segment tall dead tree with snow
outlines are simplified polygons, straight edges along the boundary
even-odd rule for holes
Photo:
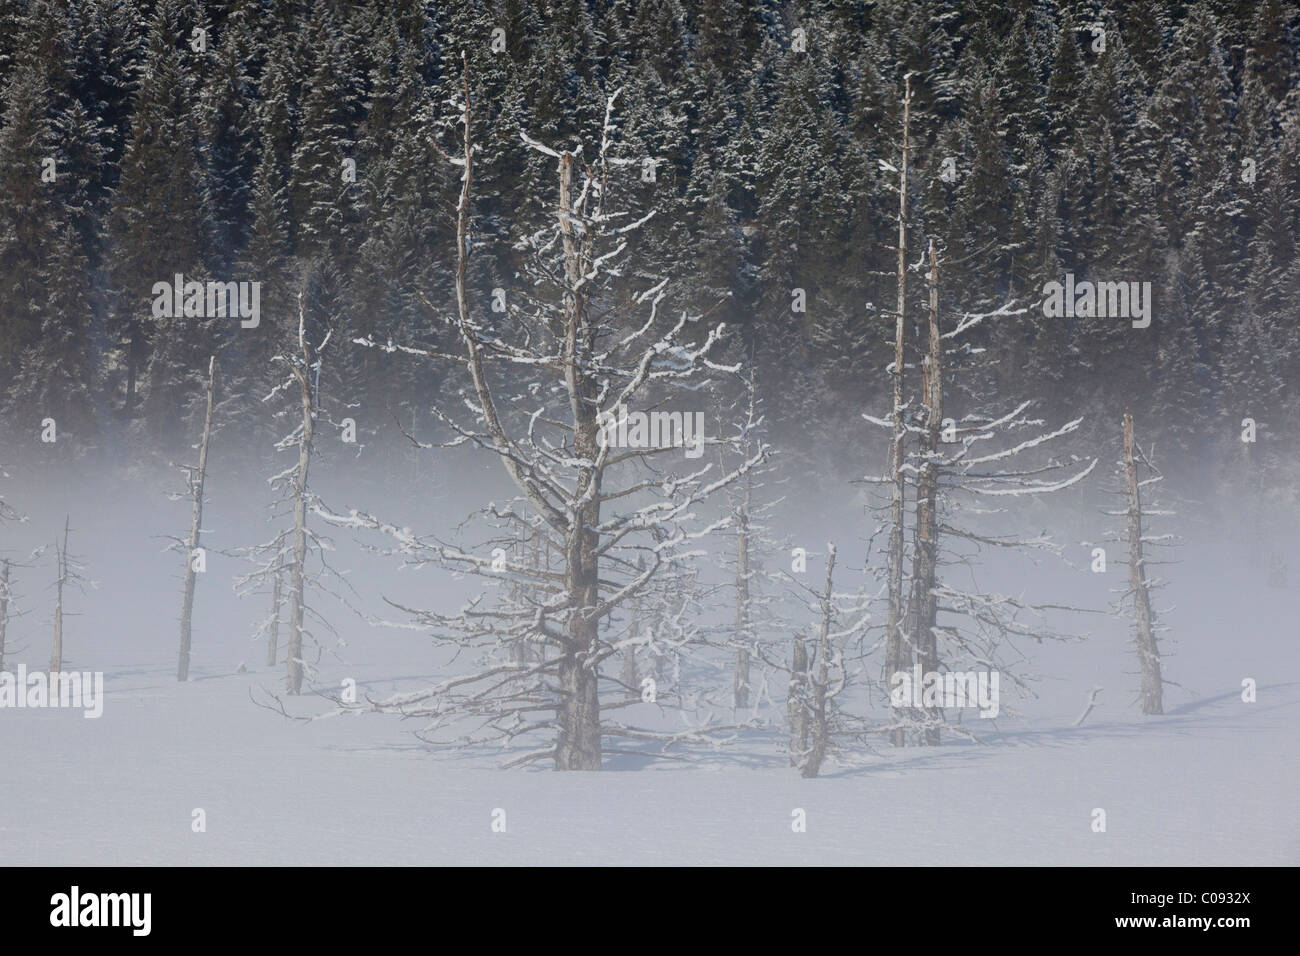
[[[0,560],[0,672],[4,671],[4,660],[6,652],[7,629],[10,616],[10,607],[12,599],[11,580],[11,560],[7,557]],[[19,514],[0,495],[0,523],[19,520]],[[4,470],[0,470],[2,476]]]
[[[907,185],[910,150],[911,73],[904,76],[901,160],[898,170],[899,209],[898,215],[896,312],[895,317],[892,406],[890,417],[891,436],[888,479],[891,487],[890,509],[888,522],[887,571],[888,608],[887,612],[885,670],[887,677],[902,668],[909,656],[904,628],[904,588],[906,481],[904,476],[906,427],[905,422],[905,338],[907,257]],[[891,733],[891,742],[900,746],[903,741],[901,730]]]
[[[921,400],[906,428],[917,435],[917,445],[904,463],[903,474],[916,489],[916,515],[913,560],[901,658],[887,657],[892,718],[884,731],[894,743],[938,744],[945,725],[940,671],[996,671],[1021,690],[1028,690],[1024,678],[1002,662],[1020,657],[1015,641],[1061,636],[1047,620],[1051,612],[1071,609],[1034,603],[1009,595],[958,586],[939,574],[946,563],[974,569],[980,552],[989,549],[1061,553],[1046,532],[1027,536],[1005,529],[1007,510],[996,506],[999,501],[1054,493],[1072,487],[1091,473],[1097,463],[1071,455],[1056,459],[1050,453],[1051,442],[1077,431],[1082,418],[1054,428],[1026,414],[1032,403],[1026,400],[1007,412],[986,412],[977,407],[958,417],[944,419],[945,344],[990,321],[1026,312],[1012,302],[990,312],[962,314],[948,332],[942,330],[939,257],[933,244],[928,251],[929,315]],[[893,429],[893,420],[863,416],[882,429]]]
[[[811,677],[809,671],[809,659],[807,639],[805,633],[799,632],[794,635],[791,652],[790,675],[787,687],[787,720],[789,731],[788,752],[791,766],[799,767],[809,749],[808,745]]]
[[[833,660],[833,651],[830,635],[833,618],[833,577],[836,554],[834,544],[828,545],[826,577],[820,603],[821,620],[814,654],[815,662],[808,670],[810,698],[808,702],[809,748],[800,767],[802,777],[811,778],[818,775],[829,748],[829,723],[828,708],[834,695],[830,686]]]
[[[750,469],[725,492],[731,520],[724,533],[730,553],[721,563],[731,573],[735,615],[731,628],[725,630],[725,641],[734,654],[732,706],[737,712],[750,707],[757,688],[764,686],[770,655],[766,646],[769,633],[783,630],[776,598],[774,565],[779,555],[788,552],[788,543],[775,537],[771,520],[784,499],[773,494],[770,486],[779,483],[773,457],[763,457],[761,463]],[[743,375],[744,390],[733,405],[720,404],[716,416],[716,433],[730,439],[718,445],[718,462],[722,470],[757,456],[770,456],[765,420],[752,373]],[[752,673],[755,667],[762,669],[757,677]]]
[[[916,457],[917,486],[913,557],[907,628],[923,674],[937,672],[939,663],[936,628],[938,607],[937,588],[937,571],[939,556],[938,500],[939,496],[939,456],[943,409],[943,352],[938,309],[939,270],[935,246],[932,239],[928,247],[929,270],[929,311],[927,351],[922,364],[922,399],[916,424],[919,439]],[[925,723],[927,743],[938,744],[938,725],[932,708]]]
[[[273,668],[278,664],[278,650],[279,632],[281,620],[283,573],[277,560],[269,570],[272,583],[271,600],[271,610],[263,625],[267,639],[267,666]]]
[[[205,416],[197,463],[193,466],[185,466],[189,497],[192,503],[192,516],[190,532],[183,546],[185,564],[177,679],[182,682],[187,681],[189,672],[196,575],[205,565],[205,558],[200,549],[204,500],[204,486],[206,481],[209,443],[212,428],[215,388],[215,355],[209,361]]]
[[[837,554],[835,544],[827,543],[825,579],[819,591],[787,575],[796,595],[816,622],[813,639],[809,641],[802,631],[796,635],[791,658],[787,711],[789,724],[790,762],[806,779],[818,776],[827,757],[833,753],[836,737],[861,735],[860,719],[839,710],[836,701],[848,685],[849,671],[844,651],[867,634],[868,601],[863,594],[844,595],[834,592],[834,576]]]
[[[314,440],[315,413],[312,390],[311,372],[330,335],[313,356],[304,331],[302,299],[300,292],[299,356],[286,361],[298,387],[301,422],[297,437],[298,461],[291,480],[291,493],[293,505],[293,527],[290,540],[289,563],[289,631],[288,635],[286,687],[289,694],[300,694],[303,676],[303,635],[305,627],[305,571],[308,542],[307,520],[308,504],[308,480]]]
[[[708,440],[693,425],[705,415],[689,403],[711,375],[732,374],[710,358],[723,332],[721,325],[698,336],[695,317],[664,315],[669,280],[649,280],[638,289],[630,242],[650,214],[634,216],[612,206],[616,178],[639,161],[615,156],[617,90],[607,97],[604,124],[594,149],[554,149],[522,132],[523,143],[556,163],[555,214],[526,240],[528,286],[510,292],[507,313],[490,316],[476,301],[469,277],[475,151],[473,106],[467,70],[458,105],[461,134],[455,163],[461,174],[456,210],[455,309],[448,322],[459,342],[460,353],[437,353],[403,346],[392,350],[455,361],[469,383],[468,419],[449,407],[434,410],[455,443],[470,445],[497,459],[522,501],[483,510],[494,523],[524,521],[524,510],[541,518],[539,529],[558,564],[546,571],[401,529],[358,511],[330,518],[338,525],[386,531],[409,559],[501,581],[519,580],[534,596],[525,608],[475,599],[456,611],[403,609],[445,642],[479,651],[480,669],[429,688],[357,707],[428,718],[425,739],[459,745],[540,738],[541,745],[512,759],[511,765],[548,758],[560,770],[597,770],[620,741],[665,746],[708,737],[711,728],[694,725],[675,731],[644,730],[609,716],[631,704],[616,667],[630,645],[656,639],[655,635],[605,640],[601,626],[612,614],[653,592],[652,583],[664,573],[682,572],[719,522],[696,527],[696,509],[755,463],[747,460],[723,475],[703,452]],[[538,651],[533,661],[511,660],[510,648],[522,640]],[[364,337],[361,345],[384,347]],[[695,640],[685,628],[684,645]]]
[[[4,671],[4,662],[7,645],[7,628],[10,615],[11,591],[11,559],[5,558],[0,560],[0,672]]]
[[[82,574],[85,565],[67,549],[70,532],[70,517],[65,516],[65,525],[61,539],[56,540],[54,544],[56,560],[57,574],[55,584],[55,604],[53,622],[53,638],[49,673],[61,672],[64,657],[63,624],[66,615],[65,596],[68,590],[74,588],[82,591],[89,582]]]
[[[310,483],[311,466],[316,454],[317,428],[325,413],[321,412],[317,386],[324,354],[334,332],[326,330],[317,346],[310,343],[303,291],[298,294],[298,328],[292,347],[287,346],[271,360],[286,369],[285,376],[262,401],[271,402],[283,395],[291,397],[280,413],[294,423],[292,429],[274,445],[277,451],[294,452],[294,463],[268,480],[278,499],[273,506],[273,520],[286,522],[271,540],[243,550],[246,557],[257,565],[254,571],[235,579],[235,592],[245,594],[270,588],[273,596],[271,613],[259,627],[256,636],[267,633],[269,666],[276,664],[281,608],[288,605],[285,688],[289,695],[300,695],[305,677],[319,659],[323,646],[313,628],[319,627],[337,636],[336,630],[308,598],[311,593],[328,595],[348,608],[350,587],[326,560],[332,543],[313,528],[308,518],[323,508]],[[318,653],[308,660],[308,645]]]
[[[1125,540],[1127,547],[1129,579],[1127,590],[1121,599],[1121,605],[1126,602],[1130,606],[1141,677],[1140,697],[1143,714],[1158,715],[1163,713],[1163,682],[1161,660],[1157,637],[1158,626],[1151,599],[1153,589],[1158,585],[1149,575],[1147,549],[1153,546],[1171,544],[1172,536],[1147,536],[1144,529],[1143,489],[1163,479],[1136,442],[1132,412],[1126,410],[1123,423],[1123,494],[1126,506],[1122,514],[1126,521]],[[1139,469],[1147,469],[1148,477],[1140,478]]]
[[[67,554],[67,543],[69,531],[69,518],[65,515],[65,526],[61,545],[57,540],[55,544],[57,571],[55,587],[56,598],[53,622],[53,639],[49,671],[51,674],[61,672],[63,656],[63,605],[64,590],[68,583],[69,576]]]

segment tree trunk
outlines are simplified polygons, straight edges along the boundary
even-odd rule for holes
[[[923,364],[923,393],[924,399],[921,444],[922,459],[919,473],[913,565],[909,611],[912,638],[916,646],[922,674],[937,673],[939,665],[935,628],[937,616],[937,598],[935,594],[939,540],[937,520],[938,474],[937,459],[941,429],[943,359],[938,314],[938,267],[934,244],[932,239],[929,246],[930,273],[928,351]],[[937,745],[940,741],[941,709],[925,708],[922,741],[928,745]]]
[[[283,570],[277,557],[277,563],[273,573],[272,614],[268,632],[267,657],[267,666],[272,668],[276,666],[278,655],[278,643],[280,620],[281,596]]]
[[[827,753],[829,741],[828,694],[829,669],[831,648],[829,638],[832,615],[832,583],[836,554],[835,548],[832,544],[828,550],[827,572],[821,604],[822,615],[816,653],[818,658],[817,677],[812,686],[811,743],[807,758],[802,769],[802,777],[813,778],[817,776]]]
[[[185,553],[185,568],[184,589],[180,633],[180,645],[178,665],[178,681],[188,681],[192,631],[192,617],[196,578],[194,566],[194,552],[199,547],[201,532],[204,486],[206,476],[207,460],[213,413],[215,380],[215,357],[211,357],[210,361],[204,425],[197,469],[190,474],[190,487],[193,504],[191,529]]]
[[[69,518],[65,515],[65,530],[61,548],[56,544],[58,575],[56,587],[56,604],[54,614],[54,634],[50,668],[50,674],[61,673],[63,657],[63,593],[67,578],[67,544],[69,525]]]
[[[742,507],[737,510],[738,523],[736,585],[737,590],[736,633],[739,644],[736,651],[733,697],[733,708],[738,711],[749,706],[750,678],[750,643],[752,639],[749,576],[749,524],[746,509]]]
[[[599,602],[596,555],[597,534],[581,520],[568,539],[566,583],[570,596],[570,615],[563,657],[558,665],[562,698],[558,710],[558,735],[555,760],[556,770],[599,770],[601,766],[601,729],[598,693],[598,675],[594,664],[598,647],[598,621],[589,613]]]
[[[807,642],[802,634],[795,634],[791,665],[791,674],[787,697],[787,713],[790,732],[790,765],[800,767],[808,750],[808,716],[809,708],[808,693],[810,681]]]
[[[300,388],[300,400],[302,415],[302,429],[299,445],[299,459],[293,485],[294,523],[292,535],[292,560],[290,568],[290,612],[287,660],[287,689],[289,694],[296,695],[301,692],[303,673],[302,647],[303,640],[305,592],[305,564],[307,549],[306,516],[307,508],[308,469],[312,450],[314,418],[310,373],[312,361],[303,329],[302,312],[302,297],[299,293],[300,322],[300,345],[302,352],[302,366],[297,375]]]
[[[6,649],[6,636],[8,616],[10,572],[10,559],[1,559],[0,564],[0,672],[4,672],[4,660]]]
[[[1130,590],[1133,598],[1136,638],[1141,671],[1141,696],[1143,713],[1150,715],[1162,714],[1162,680],[1160,658],[1154,631],[1154,621],[1145,573],[1142,534],[1142,518],[1139,483],[1137,476],[1133,419],[1130,411],[1126,410],[1124,421],[1124,461],[1128,500],[1128,527]]]
[[[140,354],[141,350],[140,335],[139,331],[133,331],[130,336],[127,349],[127,392],[125,402],[126,419],[134,418],[136,403],[137,370],[140,363]]]
[[[897,291],[893,380],[892,438],[889,464],[892,486],[888,551],[888,613],[886,625],[886,682],[896,673],[910,668],[911,651],[904,644],[903,621],[903,581],[905,490],[903,468],[905,432],[902,407],[904,400],[904,352],[906,288],[906,210],[908,165],[910,157],[910,73],[905,79],[902,156],[899,179],[899,201],[897,255]],[[900,747],[905,741],[903,728],[894,728],[890,735],[891,743]]]

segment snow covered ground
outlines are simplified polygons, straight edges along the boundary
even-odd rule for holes
[[[1267,587],[1217,540],[1190,540],[1167,595],[1177,605],[1167,665],[1166,715],[1144,719],[1135,705],[1136,665],[1122,625],[1097,615],[1084,642],[1036,647],[1028,667],[1041,676],[1036,696],[993,721],[965,718],[983,744],[953,740],[936,749],[849,748],[818,780],[803,780],[785,764],[779,725],[683,763],[609,755],[600,774],[558,774],[542,767],[502,771],[499,756],[436,753],[409,733],[416,726],[378,714],[297,722],[253,702],[279,689],[281,674],[262,665],[264,649],[249,643],[250,620],[263,610],[238,603],[229,593],[230,566],[216,559],[201,585],[192,682],[175,682],[176,557],[159,553],[150,533],[177,523],[170,507],[129,520],[109,506],[74,523],[73,552],[83,552],[100,589],[71,598],[66,641],[69,668],[105,671],[106,701],[101,719],[84,719],[78,710],[0,709],[0,860],[1,864],[1174,864],[1300,864],[1300,828],[1294,796],[1300,783],[1300,650],[1294,622],[1300,589]],[[438,676],[428,639],[417,632],[370,629],[358,621],[344,626],[348,645],[324,660],[317,686],[333,689],[347,676],[372,696],[419,686]],[[10,666],[47,667],[49,624],[43,580],[19,580],[32,613],[15,623]],[[320,696],[286,700],[289,711],[305,717],[332,709]],[[1105,688],[1083,727],[1072,727],[1093,685]],[[1242,679],[1258,681],[1258,701],[1241,701]],[[1105,601],[1085,562],[1075,573]],[[806,832],[792,831],[792,811],[806,811]],[[1106,812],[1106,832],[1092,831],[1095,807]],[[194,809],[205,811],[206,832],[191,830]],[[492,831],[493,811],[505,810],[505,833]]]
[[[142,665],[113,670],[104,717],[94,722],[68,710],[18,711],[5,714],[4,777],[0,781],[0,862],[8,864],[764,864],[1300,864],[1294,785],[1300,753],[1294,732],[1300,691],[1296,684],[1265,683],[1256,705],[1243,705],[1230,685],[1154,721],[1102,711],[1097,720],[1076,731],[1059,719],[1004,723],[984,747],[956,743],[932,751],[885,752],[812,781],[801,780],[765,742],[749,750],[740,742],[700,767],[614,757],[602,774],[506,771],[433,757],[389,720],[362,718],[301,725],[250,704],[249,689],[269,682],[269,675],[202,674],[189,686],[177,686],[169,667]],[[1098,806],[1107,812],[1107,833],[1091,832],[1091,812]],[[791,832],[792,809],[807,811],[807,833]],[[192,809],[206,811],[207,832],[191,833]],[[492,810],[506,810],[506,833],[491,832]]]

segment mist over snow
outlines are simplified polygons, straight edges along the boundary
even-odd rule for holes
[[[600,775],[557,775],[545,768],[500,770],[509,752],[489,746],[447,751],[418,739],[419,720],[383,715],[333,716],[342,680],[355,679],[359,694],[379,698],[429,685],[459,672],[452,654],[419,630],[376,625],[365,618],[411,623],[383,601],[451,607],[477,588],[435,567],[410,568],[391,555],[374,554],[374,536],[334,532],[333,565],[347,571],[355,612],[322,600],[340,637],[321,640],[319,663],[302,697],[283,697],[283,666],[265,666],[265,639],[251,639],[270,596],[235,597],[231,584],[245,563],[218,553],[268,536],[262,503],[242,490],[257,485],[215,472],[205,524],[210,563],[197,591],[191,682],[178,685],[174,673],[182,562],[162,541],[187,521],[187,504],[161,495],[171,476],[152,474],[122,485],[88,479],[11,495],[30,515],[75,515],[70,543],[97,587],[67,598],[65,668],[105,672],[104,715],[93,721],[67,710],[5,710],[4,752],[11,771],[0,782],[6,862],[55,864],[616,863],[1289,864],[1300,858],[1291,800],[1300,756],[1293,730],[1300,651],[1292,637],[1300,580],[1271,588],[1251,565],[1251,542],[1237,525],[1182,516],[1173,525],[1185,541],[1167,575],[1166,715],[1142,717],[1130,623],[1108,614],[1062,614],[1059,625],[1083,636],[1074,642],[1018,642],[1032,695],[1005,689],[998,718],[951,712],[980,742],[954,738],[935,749],[847,748],[816,781],[801,780],[787,765],[784,675],[775,673],[753,714],[757,724],[716,747],[679,747],[680,760],[612,754]],[[494,471],[429,457],[423,480],[379,491],[375,481],[341,483],[321,492],[340,511],[362,498],[383,502],[387,519],[453,535],[452,524],[492,492],[509,493]],[[1088,548],[1065,547],[1068,561],[993,554],[961,573],[984,588],[1103,612],[1124,572],[1091,573]],[[808,578],[818,578],[829,539],[856,579],[872,524],[848,499],[788,494],[778,524],[811,552]],[[48,666],[51,564],[45,559],[17,575],[6,668]],[[23,555],[48,542],[62,522],[34,519],[5,527],[5,554]],[[1053,513],[1015,508],[1012,522],[1083,528],[1103,520],[1077,500]],[[666,729],[682,723],[670,710],[640,704],[638,719]],[[888,701],[858,689],[865,716],[888,720]],[[717,655],[703,681],[728,683],[728,658]],[[1088,829],[1093,808],[1106,807],[1110,823],[1105,835]],[[790,812],[797,806],[809,814],[807,834],[790,833]],[[1289,565],[1300,566],[1293,535],[1277,529]],[[507,836],[489,830],[495,807],[508,811]],[[1258,702],[1243,704],[1241,680],[1258,681]],[[721,595],[706,610],[722,622],[732,611]],[[192,809],[206,810],[207,832],[191,833]],[[1075,727],[1094,686],[1103,688],[1085,723]],[[862,677],[880,681],[877,650]],[[717,570],[720,540],[702,563]],[[295,719],[291,720],[270,708],[273,694]],[[731,721],[727,707],[714,707],[715,720]]]
[[[1300,864],[1300,640],[1300,7],[1277,0],[1160,0],[1109,7],[1089,0],[584,0],[565,3],[387,0],[5,0],[0,17],[0,859],[2,864]]]

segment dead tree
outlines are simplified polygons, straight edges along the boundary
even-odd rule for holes
[[[733,706],[737,711],[749,705],[751,652],[749,646],[753,639],[751,613],[749,542],[749,516],[744,506],[736,511],[736,589],[737,595],[736,618],[736,635],[739,645],[736,649],[736,656],[733,686]]]
[[[511,609],[475,601],[454,613],[400,607],[444,641],[482,651],[481,668],[431,688],[357,706],[429,719],[425,739],[456,745],[546,736],[542,746],[510,760],[511,765],[547,758],[560,770],[598,770],[613,741],[652,742],[667,746],[711,737],[707,727],[655,733],[607,718],[609,711],[629,704],[623,686],[601,666],[624,655],[628,644],[602,638],[602,623],[671,569],[681,570],[696,555],[695,544],[718,526],[694,527],[696,508],[736,478],[750,462],[719,476],[711,465],[685,457],[680,443],[632,443],[617,437],[619,418],[679,397],[688,398],[714,374],[734,373],[709,361],[724,332],[721,326],[694,337],[696,316],[664,317],[667,278],[631,292],[630,236],[650,217],[633,218],[609,206],[616,171],[640,163],[613,155],[617,90],[606,99],[605,121],[589,160],[577,149],[553,149],[523,133],[524,145],[555,161],[558,185],[554,216],[526,240],[528,288],[514,295],[505,315],[487,318],[474,308],[467,276],[474,162],[472,97],[466,75],[458,105],[463,136],[453,162],[462,173],[456,209],[455,311],[449,323],[459,338],[459,354],[403,347],[394,351],[453,361],[469,379],[471,420],[463,421],[448,407],[433,410],[458,443],[467,443],[497,458],[559,559],[558,568],[544,572],[513,561],[496,571],[490,556],[398,529],[359,510],[329,519],[341,526],[379,530],[393,537],[407,559],[499,580],[517,578],[537,589],[533,606]],[[541,652],[533,662],[511,662],[508,648],[521,638]],[[491,521],[523,521],[523,506],[483,509]],[[510,382],[518,376],[532,381],[525,403],[514,399]],[[602,701],[602,680],[611,693]],[[364,346],[385,347],[363,337]]]
[[[334,332],[327,329],[318,345],[312,346],[307,328],[307,312],[304,292],[299,291],[297,339],[286,345],[271,361],[286,368],[287,373],[262,401],[271,402],[283,393],[292,397],[277,413],[293,422],[293,427],[275,445],[276,450],[295,452],[294,464],[269,478],[269,484],[278,497],[272,506],[272,519],[284,523],[271,540],[242,550],[244,556],[258,565],[253,571],[237,578],[234,586],[237,594],[272,592],[272,610],[256,631],[254,638],[267,634],[270,667],[277,663],[281,607],[289,605],[285,685],[288,695],[301,694],[302,686],[324,649],[313,626],[337,635],[337,631],[309,599],[309,594],[323,594],[355,612],[349,597],[353,592],[346,580],[331,567],[326,556],[332,544],[309,523],[309,517],[325,510],[310,483],[311,464],[316,454],[316,433],[319,421],[328,420],[321,408],[317,384],[325,353]],[[317,653],[312,661],[306,656],[309,644]]]
[[[1047,454],[1052,442],[1077,430],[1082,418],[1050,430],[1044,421],[1027,416],[1028,400],[1004,413],[973,410],[957,418],[944,419],[945,343],[990,320],[1028,311],[1010,302],[991,312],[962,314],[953,328],[944,333],[939,306],[939,255],[932,245],[929,256],[930,309],[922,397],[917,416],[906,427],[917,434],[917,447],[904,463],[903,475],[916,486],[917,509],[913,559],[902,659],[888,656],[892,719],[884,730],[892,743],[938,744],[945,720],[939,695],[895,692],[913,685],[918,670],[922,677],[971,667],[1004,673],[1019,690],[1029,689],[1021,676],[998,665],[1007,656],[1020,657],[1013,643],[1022,638],[1064,637],[1045,622],[1048,611],[1070,608],[1041,605],[1006,595],[963,589],[939,576],[945,562],[973,565],[979,551],[990,548],[1061,553],[1046,532],[1028,538],[995,526],[1004,510],[992,506],[1001,499],[1050,494],[1072,487],[1090,474],[1097,463],[1071,456],[1059,459]],[[892,420],[863,416],[881,429],[892,428]]]
[[[830,637],[833,615],[833,575],[836,555],[835,546],[831,543],[828,547],[826,576],[824,588],[821,598],[821,618],[816,649],[816,676],[811,683],[812,697],[809,716],[810,738],[808,754],[801,767],[801,775],[806,778],[816,777],[827,754],[829,745],[829,719],[828,715],[829,697],[834,695],[829,687],[833,652]]]
[[[290,546],[289,583],[289,628],[287,654],[287,690],[290,695],[300,694],[303,674],[302,650],[303,646],[305,591],[305,571],[307,546],[308,475],[313,447],[315,418],[311,381],[311,370],[314,363],[312,352],[303,331],[301,293],[299,335],[300,360],[291,364],[290,369],[299,386],[299,400],[302,416],[298,440],[298,462],[292,479],[293,527]]]
[[[51,661],[49,670],[51,674],[61,672],[63,655],[63,601],[64,589],[68,582],[67,543],[69,531],[69,518],[65,515],[65,527],[61,545],[57,540],[55,544],[57,568],[56,589],[56,600],[54,614],[54,628]]]
[[[907,632],[923,673],[936,673],[939,666],[936,629],[938,602],[936,590],[939,550],[938,507],[939,483],[939,456],[943,409],[943,357],[938,308],[939,273],[935,247],[931,239],[928,252],[930,269],[929,294],[928,349],[922,364],[922,401],[916,429],[918,433],[916,519]],[[933,745],[939,742],[938,717],[933,708],[926,713],[926,742]]]
[[[209,443],[212,427],[215,387],[215,357],[210,357],[204,423],[197,465],[186,467],[189,496],[192,502],[192,518],[189,536],[184,545],[185,566],[183,599],[180,626],[180,642],[177,679],[182,682],[187,681],[190,663],[193,609],[195,592],[198,555],[202,531],[202,521]]]
[[[868,632],[868,599],[862,594],[836,594],[833,587],[837,551],[834,544],[828,544],[826,572],[822,588],[814,589],[788,575],[787,580],[795,587],[791,596],[799,599],[817,622],[815,639],[806,641],[802,632],[797,634],[792,656],[787,712],[790,734],[790,762],[807,778],[816,777],[835,746],[836,738],[846,736],[859,738],[863,735],[862,719],[842,710],[836,702],[847,686],[849,676],[844,649],[860,642]]]
[[[1151,601],[1151,584],[1148,580],[1143,521],[1142,486],[1161,479],[1159,475],[1141,481],[1138,476],[1139,464],[1152,467],[1136,444],[1132,414],[1126,409],[1123,425],[1123,461],[1125,493],[1127,501],[1126,513],[1129,580],[1128,597],[1132,605],[1135,640],[1140,666],[1142,712],[1148,715],[1163,714],[1162,699],[1163,683],[1160,654],[1156,636],[1156,623]]]
[[[902,669],[911,654],[905,645],[904,618],[904,552],[906,485],[904,474],[906,426],[904,420],[904,402],[907,229],[907,180],[910,157],[910,73],[904,77],[905,88],[903,107],[901,163],[899,169],[899,197],[897,259],[897,292],[895,321],[892,407],[889,421],[892,432],[889,461],[889,480],[891,484],[887,569],[888,608],[886,626],[886,676]],[[900,730],[891,735],[891,742],[899,746],[903,742]]]
[[[11,650],[8,644],[8,624],[11,618],[17,616],[14,611],[14,593],[12,583],[12,570],[15,564],[9,557],[0,558],[0,672],[4,671],[6,654]],[[22,516],[5,501],[4,497],[0,494],[0,524],[10,521],[24,522],[26,518]],[[0,467],[0,476],[5,476],[4,470]],[[17,566],[28,566],[21,563]]]
[[[10,578],[11,572],[11,562],[9,558],[0,559],[0,672],[4,672],[4,660],[6,652],[7,625],[9,618],[9,609],[11,598]]]
[[[808,743],[809,726],[808,717],[808,702],[811,683],[806,636],[802,633],[795,633],[791,656],[790,675],[787,692],[787,718],[789,729],[789,757],[791,766],[798,767],[809,748]]]
[[[267,636],[267,666],[273,668],[278,664],[278,645],[282,600],[281,596],[283,576],[282,571],[278,564],[271,570],[272,586],[271,611],[266,624]]]
[[[752,371],[743,374],[744,391],[732,405],[719,404],[716,417],[716,431],[721,436],[731,429],[727,442],[718,444],[719,468],[727,472],[731,456],[737,464],[761,454],[766,456],[725,491],[731,520],[727,527],[729,557],[723,559],[724,568],[730,560],[735,612],[731,629],[724,630],[725,644],[734,652],[731,708],[737,712],[751,706],[754,688],[753,667],[767,667],[771,656],[764,634],[784,629],[772,582],[775,577],[771,569],[778,554],[788,553],[788,541],[776,538],[772,530],[772,517],[785,498],[772,496],[768,485],[780,483],[767,437],[767,428]],[[765,669],[758,677],[759,685],[765,681]]]
[[[55,540],[57,575],[55,585],[54,633],[51,654],[50,673],[61,672],[64,657],[63,636],[63,623],[66,613],[64,600],[66,591],[71,587],[82,591],[90,583],[81,573],[84,569],[82,562],[68,551],[68,542],[70,531],[70,518],[65,515],[65,526],[61,540]]]

